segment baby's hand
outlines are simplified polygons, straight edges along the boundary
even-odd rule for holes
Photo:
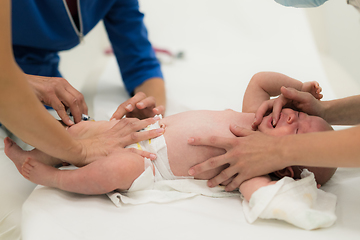
[[[306,92],[308,92],[312,94],[315,98],[319,100],[322,99],[323,95],[321,94],[322,88],[320,87],[318,82],[314,81],[310,82],[307,82],[303,83],[303,87],[302,87],[301,91]]]

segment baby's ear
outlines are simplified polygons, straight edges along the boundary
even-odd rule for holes
[[[274,173],[277,177],[282,178],[286,176],[289,177],[293,178],[294,176],[294,172],[292,168],[293,167],[287,167],[281,170],[275,171]]]

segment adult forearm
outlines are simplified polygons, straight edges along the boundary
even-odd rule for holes
[[[360,142],[360,126],[359,126],[348,129],[339,131],[333,131],[312,133],[296,135],[290,135],[282,137],[281,141],[278,147],[281,151],[280,156],[282,161],[286,161],[289,165],[298,165],[324,167],[360,167],[360,150],[359,146]]]
[[[153,96],[155,99],[157,107],[158,106],[162,105],[162,106],[166,107],[166,100],[165,85],[163,79],[159,78],[151,78],[143,83],[143,84],[139,86],[135,89],[135,93],[142,92],[146,94],[146,96]]]
[[[28,84],[22,71],[14,63],[9,65],[7,71],[1,74],[1,81],[2,85],[0,89],[0,122],[5,125],[8,129],[25,142],[52,156],[73,162],[79,161],[82,158],[81,153],[82,149],[78,142],[71,138],[70,136],[56,120],[50,115],[39,101]]]
[[[331,124],[336,125],[355,125],[360,123],[360,95],[356,95],[358,96],[353,96],[345,98],[329,101],[324,101],[323,104],[325,109],[323,118]]]
[[[38,148],[48,154],[66,160],[76,160],[81,157],[82,147],[73,140],[54,118],[50,116],[39,101],[26,80],[24,74],[19,68],[15,62],[13,55],[11,41],[11,0],[0,1],[0,28],[2,35],[0,39],[0,122],[16,135],[24,141]]]

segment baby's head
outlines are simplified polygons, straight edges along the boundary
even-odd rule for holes
[[[318,184],[322,186],[323,185],[333,176],[337,168],[312,167],[298,166],[290,166],[292,167],[287,167],[283,169],[276,171],[271,174],[275,175],[277,178],[281,178],[286,176],[289,177],[296,179],[300,179],[301,178],[301,174],[304,169],[306,169],[313,173],[314,173],[315,179],[317,183]]]
[[[329,124],[323,119],[319,117],[315,116],[311,116],[305,113],[301,112],[288,108],[284,108],[281,112],[280,117],[278,121],[275,126],[272,123],[273,119],[271,114],[264,117],[262,121],[258,127],[258,130],[266,134],[277,136],[281,136],[293,134],[297,134],[314,132],[334,130],[333,129],[330,124]]]
[[[266,134],[277,136],[282,136],[292,134],[297,134],[333,130],[330,124],[329,124],[323,119],[319,117],[315,116],[311,116],[305,113],[292,110],[288,108],[283,108],[278,121],[275,127],[272,123],[272,118],[271,114],[263,118],[262,123],[258,126],[258,130]],[[305,168],[314,173],[317,183],[321,185],[325,184],[328,180],[332,177],[337,168],[310,167],[300,166],[292,166],[291,169],[288,168],[278,171],[278,176],[288,176],[292,177],[296,179],[300,178],[301,171]]]

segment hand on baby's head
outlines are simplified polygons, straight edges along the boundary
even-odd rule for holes
[[[296,111],[288,108],[281,109],[280,118],[274,126],[273,121],[272,113],[262,119],[262,121],[258,127],[258,130],[266,134],[276,136],[283,136],[293,134],[298,134],[314,132],[325,131],[332,130],[332,127],[323,119],[319,117],[315,116],[311,116],[305,113]]]

